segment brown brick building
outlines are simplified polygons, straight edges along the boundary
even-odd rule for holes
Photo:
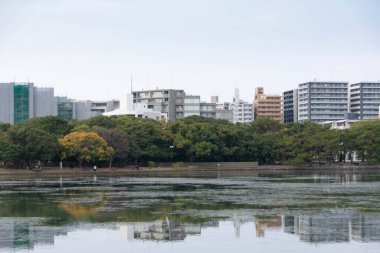
[[[278,122],[282,122],[282,97],[279,95],[265,95],[264,92],[264,88],[262,87],[257,87],[255,90],[255,94],[253,103],[254,105],[254,119],[261,118],[270,118]]]

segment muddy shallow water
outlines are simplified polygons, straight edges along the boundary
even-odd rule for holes
[[[0,176],[0,252],[28,251],[33,252],[380,252],[380,172],[373,171],[369,172],[306,171],[281,173],[265,172],[220,172],[141,175],[124,176],[115,174],[109,175],[63,175],[14,177]]]

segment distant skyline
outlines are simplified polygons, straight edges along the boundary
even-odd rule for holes
[[[0,0],[0,82],[30,81],[41,87],[54,87],[57,95],[65,95],[78,99],[118,99],[122,93],[130,92],[130,78],[133,77],[134,90],[161,88],[184,89],[187,93],[201,95],[202,100],[209,100],[211,95],[218,95],[223,102],[232,100],[235,88],[239,88],[242,99],[252,101],[255,87],[263,86],[267,94],[279,94],[288,89],[296,88],[298,84],[316,79],[322,81],[344,81],[353,82],[380,81],[380,1],[376,0],[297,0],[290,1],[200,0],[185,1],[177,0],[32,0]]]

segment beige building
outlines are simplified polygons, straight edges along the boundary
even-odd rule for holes
[[[254,105],[254,119],[261,118],[270,118],[278,122],[282,122],[282,99],[280,95],[268,95],[264,94],[264,88],[262,87],[257,87],[255,90],[255,94],[253,103]]]

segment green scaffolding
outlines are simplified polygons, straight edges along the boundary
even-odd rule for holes
[[[14,87],[14,123],[19,123],[27,121],[29,118],[29,85],[19,84],[15,84]]]

